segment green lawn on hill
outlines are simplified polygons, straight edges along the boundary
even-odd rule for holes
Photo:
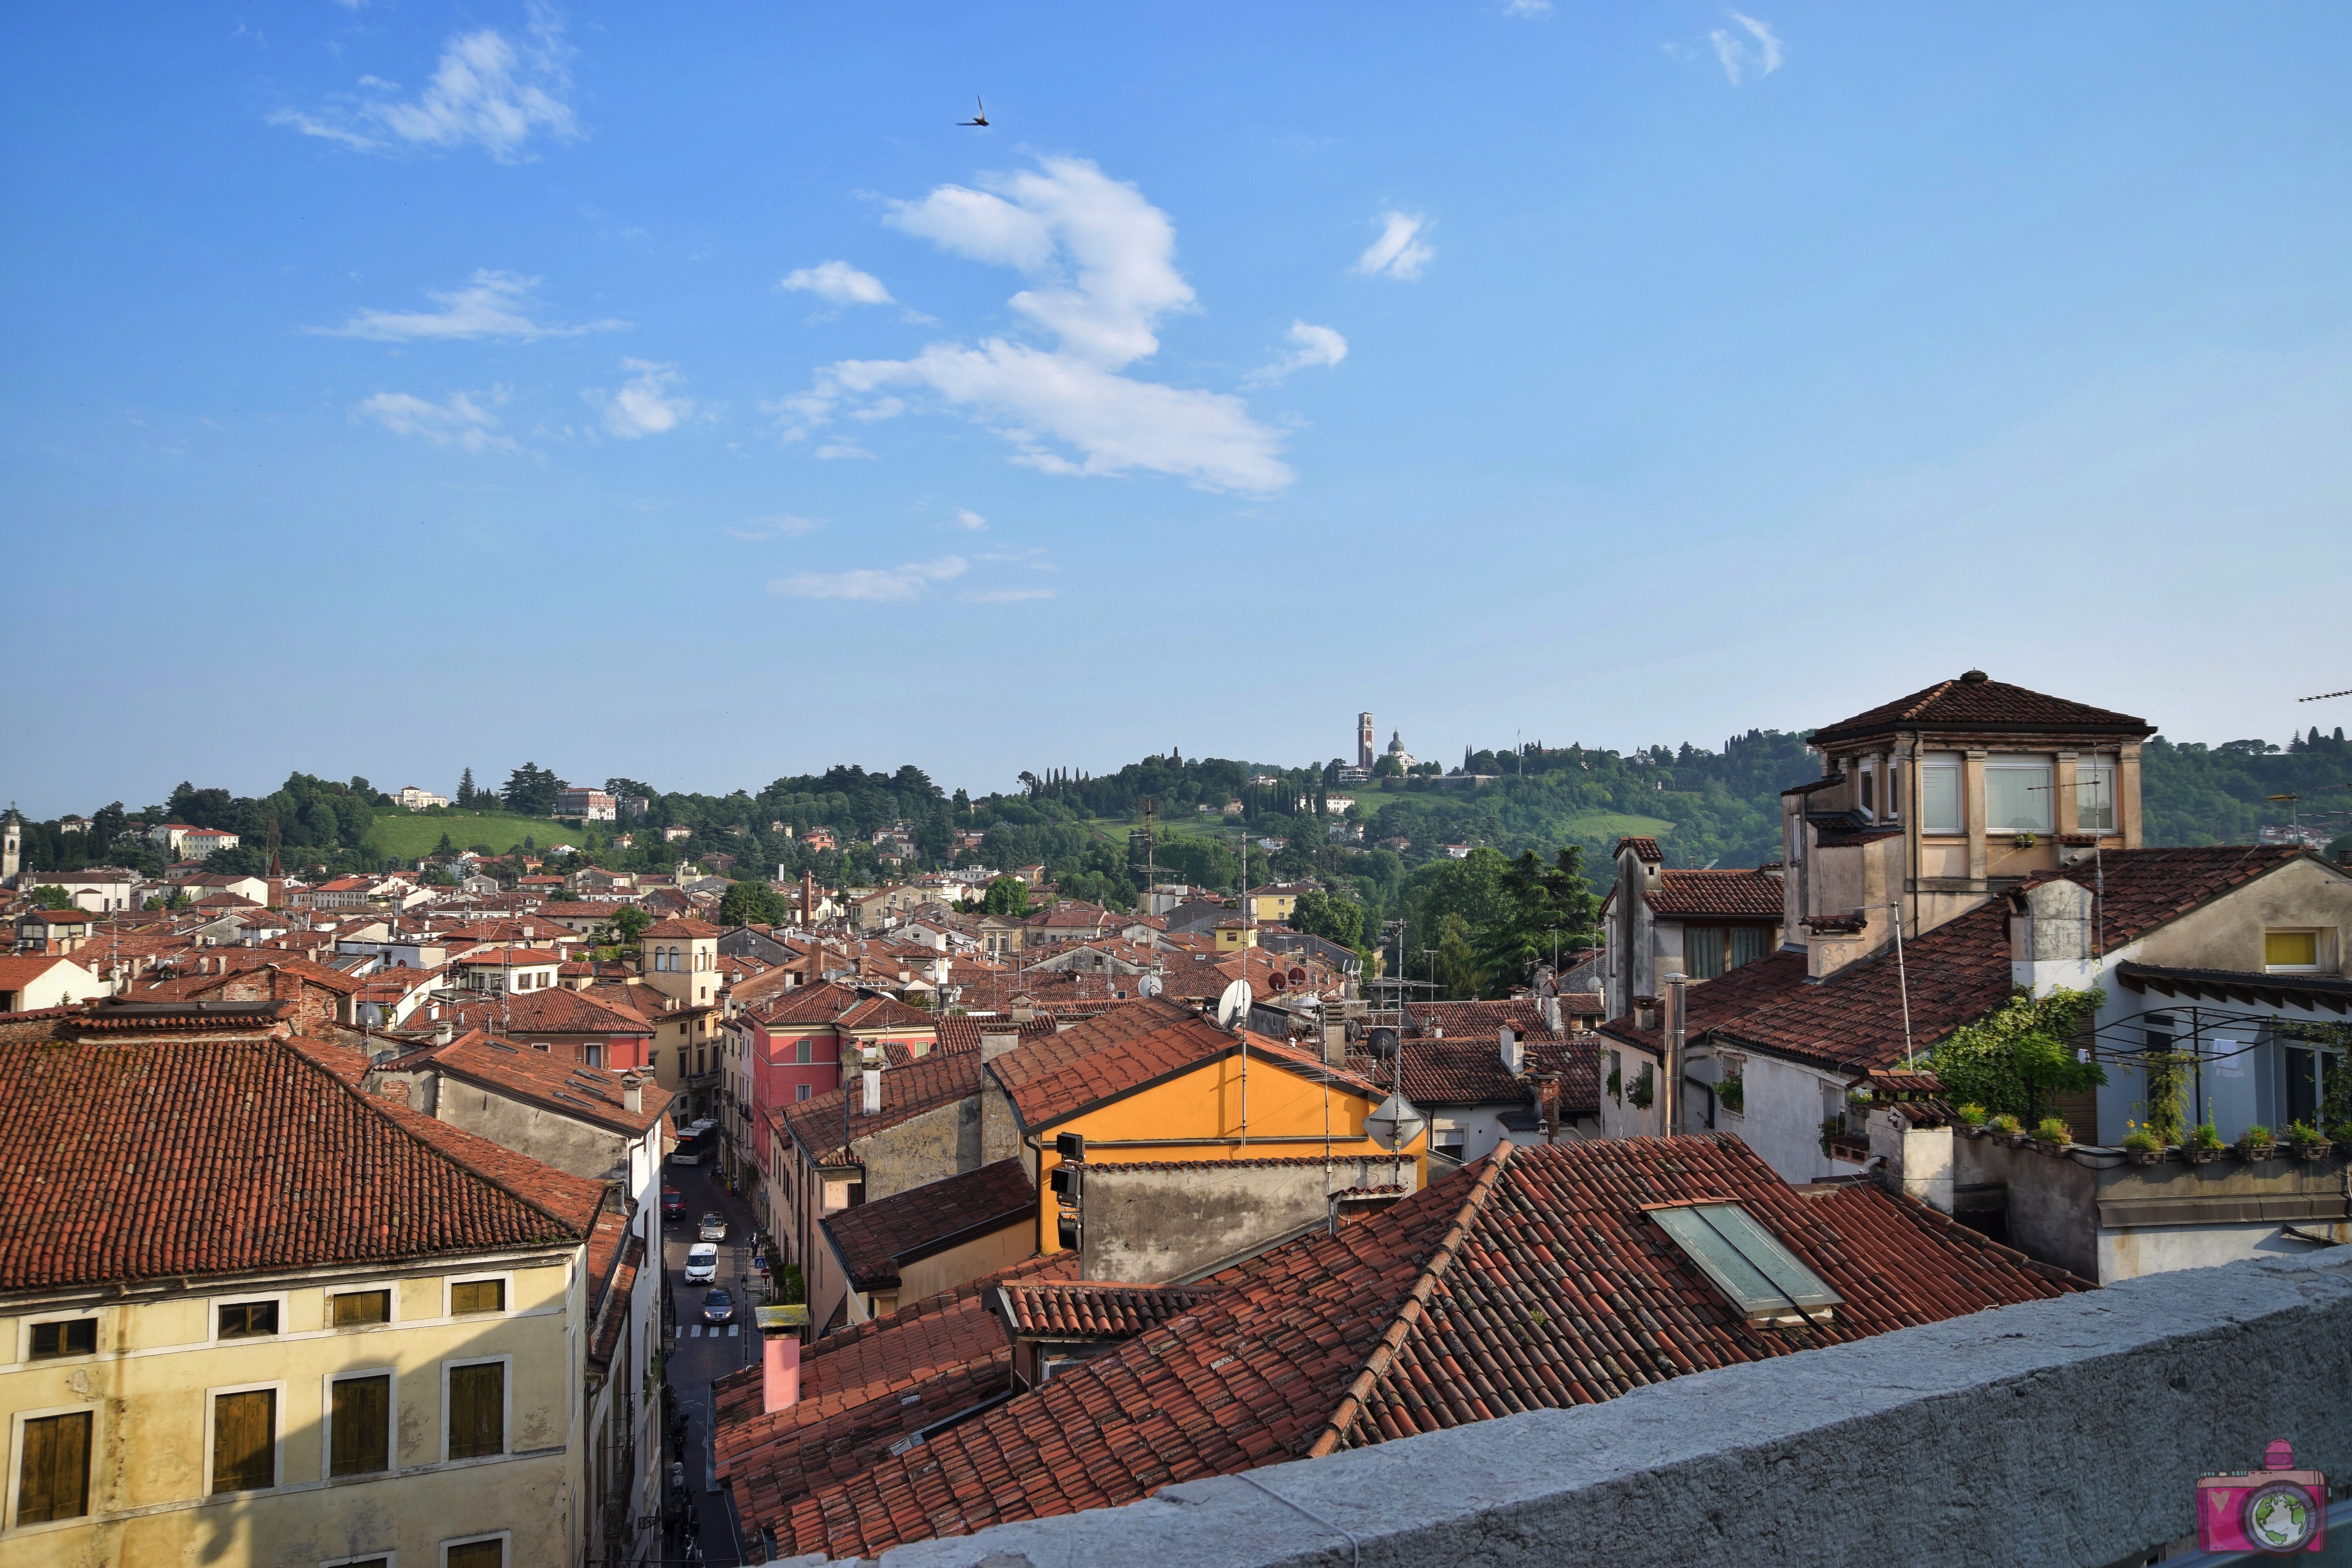
[[[377,816],[369,836],[385,855],[411,860],[432,853],[446,832],[454,847],[462,849],[487,843],[495,854],[506,854],[529,836],[542,848],[556,843],[581,845],[585,836],[582,830],[548,818],[499,814],[431,810],[417,812],[396,810]]]

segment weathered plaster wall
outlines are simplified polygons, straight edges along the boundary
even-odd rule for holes
[[[1813,1568],[1881,1568],[1888,1563],[2105,1566],[2192,1532],[2197,1475],[2253,1468],[2270,1439],[2289,1437],[2302,1464],[2339,1475],[2352,1470],[2352,1260],[2340,1255],[2156,1276],[2103,1291],[2016,1306],[1774,1360],[1684,1376],[1600,1405],[1525,1415],[1166,1489],[1146,1501],[897,1548],[889,1568],[1037,1568],[1069,1563],[1148,1563],[1160,1568],[1302,1568],[1305,1564],[1706,1568],[1790,1563]]]
[[[1086,1279],[1154,1283],[1182,1278],[1209,1266],[1243,1256],[1278,1237],[1327,1218],[1328,1192],[1390,1182],[1390,1163],[1345,1157],[1334,1160],[1328,1174],[1321,1160],[1301,1164],[1224,1163],[1140,1165],[1089,1164],[1085,1176],[1081,1254]],[[1411,1158],[1402,1163],[1401,1180],[1410,1186],[1415,1178]]]

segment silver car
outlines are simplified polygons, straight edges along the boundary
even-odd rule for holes
[[[715,1242],[725,1240],[728,1225],[723,1215],[715,1211],[704,1214],[698,1221],[698,1237],[699,1240]]]

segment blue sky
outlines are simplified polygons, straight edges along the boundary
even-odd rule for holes
[[[1622,747],[1823,722],[1966,668],[2145,714],[2177,738],[2217,741],[2348,717],[2294,697],[2352,684],[2343,647],[2352,400],[2350,12],[2334,6],[1980,8],[1536,5],[1108,7],[520,6],[303,3],[25,16],[5,121],[5,539],[20,663],[0,697],[8,793],[37,815],[160,798],[181,777],[257,791],[293,769],[444,788],[533,760],[569,777],[719,790],[834,763],[918,762],[950,786],[1009,788],[1020,768],[1113,766],[1165,748],[1298,763],[1345,752],[1360,708],[1425,757],[1526,738]]]

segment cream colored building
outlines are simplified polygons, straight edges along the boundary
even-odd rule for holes
[[[637,1394],[649,1350],[636,1247],[602,1183],[570,1175],[360,1089],[359,1053],[288,1036],[283,1003],[255,1003],[210,1011],[117,1005],[103,1026],[0,1026],[0,1080],[18,1111],[0,1141],[8,1222],[0,1226],[0,1414],[7,1424],[0,1563],[139,1568],[152,1564],[458,1568],[572,1563],[606,1552],[607,1524],[643,1549],[628,1518],[653,1506],[652,1453],[598,1454],[594,1440]]]

